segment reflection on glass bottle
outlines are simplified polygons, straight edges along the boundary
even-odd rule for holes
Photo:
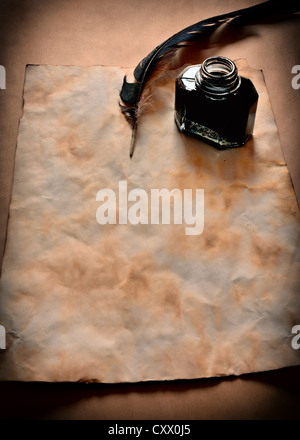
[[[224,149],[243,146],[253,132],[254,123],[258,99],[258,94],[251,80],[240,76],[234,62],[227,58],[218,56],[206,59],[201,65],[190,66],[183,71],[176,80],[175,111],[175,120],[179,129],[186,134],[196,137],[219,149]]]

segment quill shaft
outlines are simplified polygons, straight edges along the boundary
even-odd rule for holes
[[[132,132],[130,148],[130,158],[132,158],[134,153],[136,142],[137,124],[137,119],[136,119],[132,128]]]

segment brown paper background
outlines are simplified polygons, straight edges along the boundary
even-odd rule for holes
[[[34,1],[0,3],[4,14],[1,18],[1,54],[0,63],[7,68],[7,91],[0,91],[1,116],[1,223],[2,243],[4,243],[7,215],[10,196],[18,121],[22,111],[22,93],[25,67],[27,63],[90,65],[95,64],[120,65],[134,65],[157,44],[179,29],[194,22],[198,19],[257,3],[248,1],[210,2],[191,2],[187,11],[184,2],[150,2],[137,9],[137,2],[115,2],[112,7],[110,2],[44,2],[37,7]],[[253,375],[240,379],[210,380],[177,385],[144,385],[113,387],[96,387],[88,390],[76,387],[44,388],[33,385],[1,384],[4,397],[2,414],[12,417],[12,410],[24,416],[75,418],[154,418],[159,417],[230,418],[297,417],[298,388],[296,379],[299,369],[294,368],[282,371]],[[225,46],[211,44],[201,54],[201,58],[218,53],[234,58],[244,57],[246,52],[249,64],[264,71],[284,153],[297,195],[299,200],[299,152],[298,148],[299,130],[298,118],[299,92],[291,89],[291,67],[299,62],[299,51],[296,37],[299,31],[299,18],[295,17],[279,23],[246,27],[242,36],[248,36],[237,41],[235,32],[227,33]],[[17,406],[13,403],[16,396],[20,397],[24,391],[32,396],[25,409],[25,398],[21,398]],[[135,31],[143,19],[143,36],[139,39],[134,38]],[[153,17],[151,21],[146,19],[150,10]]]

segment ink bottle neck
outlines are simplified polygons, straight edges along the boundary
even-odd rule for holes
[[[241,83],[241,79],[238,73],[238,69],[233,61],[225,57],[217,56],[208,58],[202,63],[200,69],[196,72],[195,81],[196,87],[212,98],[217,99],[224,99],[229,95],[237,91]]]

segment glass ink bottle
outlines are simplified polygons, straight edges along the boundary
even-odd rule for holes
[[[258,94],[251,80],[240,76],[234,62],[227,57],[216,56],[207,59],[200,65],[193,65],[186,68],[176,80],[175,103],[175,121],[180,131],[197,138],[221,150],[230,148],[239,147],[245,144],[253,132],[255,118],[258,99]]]

